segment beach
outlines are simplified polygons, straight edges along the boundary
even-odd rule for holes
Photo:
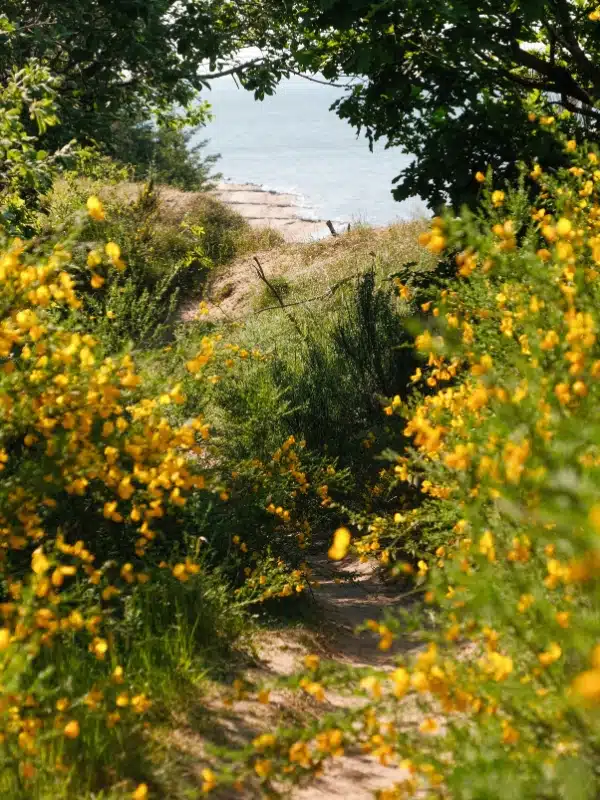
[[[282,234],[287,241],[294,242],[320,238],[330,234],[325,221],[317,219],[310,209],[302,205],[302,199],[298,194],[284,193],[266,189],[253,183],[238,183],[220,182],[211,194],[231,207],[247,220],[252,226],[273,228]]]

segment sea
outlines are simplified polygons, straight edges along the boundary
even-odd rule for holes
[[[202,94],[211,103],[214,119],[198,136],[209,140],[207,151],[221,154],[217,168],[228,182],[257,184],[265,189],[297,194],[305,216],[345,223],[363,222],[374,225],[385,225],[400,219],[411,219],[428,214],[425,204],[417,198],[398,203],[392,197],[392,180],[412,159],[398,148],[387,149],[378,142],[371,153],[366,137],[358,135],[348,122],[340,119],[330,107],[345,91],[312,82],[296,75],[280,84],[275,95],[258,102],[230,76],[212,82],[212,89]]]

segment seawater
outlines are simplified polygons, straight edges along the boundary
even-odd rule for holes
[[[397,148],[387,149],[377,142],[372,153],[364,136],[358,138],[354,129],[330,110],[331,104],[343,94],[343,90],[314,83],[300,77],[293,77],[281,83],[275,95],[256,102],[252,93],[238,87],[231,77],[215,80],[203,97],[211,103],[215,118],[199,136],[211,140],[206,151],[220,153],[222,157],[217,167],[227,181],[238,183],[254,183],[273,190],[296,193],[307,210],[306,215],[343,222],[363,221],[375,225],[384,225],[399,219],[413,218],[427,212],[423,203],[416,198],[399,204],[392,197],[392,180],[412,159]]]

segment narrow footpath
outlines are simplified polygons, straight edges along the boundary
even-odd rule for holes
[[[392,591],[382,583],[372,562],[363,564],[351,559],[335,564],[324,555],[314,555],[307,560],[313,572],[316,623],[263,631],[255,645],[256,660],[245,672],[245,676],[252,684],[272,681],[303,669],[302,659],[306,654],[315,653],[323,658],[358,667],[372,666],[381,669],[394,669],[394,652],[418,648],[417,642],[396,642],[391,651],[381,652],[377,646],[379,638],[368,630],[356,635],[355,628],[370,619],[380,619],[384,612],[398,605],[397,591]],[[188,755],[187,764],[195,762],[199,781],[201,771],[207,764],[205,742],[228,747],[243,746],[262,733],[271,732],[279,726],[290,725],[307,716],[314,718],[333,710],[356,708],[361,701],[354,697],[327,692],[325,703],[317,703],[311,698],[286,690],[272,691],[268,705],[245,699],[228,706],[219,694],[203,700],[206,711],[206,725],[192,730],[188,727],[175,731],[173,744]],[[324,800],[328,798],[344,798],[348,800],[370,800],[376,791],[387,788],[407,777],[405,772],[394,766],[384,766],[378,760],[358,751],[347,750],[344,755],[329,762],[322,776],[303,787],[289,788],[289,800]],[[221,800],[240,798],[239,793],[214,793]]]

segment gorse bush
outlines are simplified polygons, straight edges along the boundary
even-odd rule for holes
[[[87,219],[83,222],[78,241],[72,247],[72,261],[68,268],[83,304],[69,322],[80,330],[93,331],[108,350],[115,351],[130,343],[137,349],[152,349],[172,339],[180,305],[189,295],[201,293],[213,267],[221,265],[252,244],[253,235],[244,219],[211,197],[182,193],[169,188],[126,182],[123,171],[109,164],[105,170],[115,178],[113,184],[108,186],[95,174],[99,164],[104,170],[105,159],[90,151],[79,151],[75,170],[56,179],[44,202],[44,213],[38,216],[38,225],[42,231],[51,231],[61,226],[61,221],[77,215],[89,196],[99,196],[106,209],[106,220]],[[118,243],[121,260],[128,268],[107,270],[97,258],[106,238]],[[92,284],[89,280],[90,268],[97,261]],[[81,177],[82,170],[91,177]]]
[[[380,793],[381,799],[415,796],[470,798],[595,798],[599,791],[598,768],[600,680],[600,630],[598,626],[600,431],[595,414],[600,400],[599,288],[600,236],[599,158],[594,148],[565,141],[574,166],[550,176],[537,164],[531,173],[540,190],[537,206],[529,209],[523,190],[500,191],[486,185],[480,210],[437,219],[422,243],[438,253],[454,253],[458,277],[425,306],[429,324],[416,338],[416,350],[426,359],[414,381],[429,391],[390,405],[390,413],[406,416],[405,434],[413,445],[395,457],[390,473],[401,481],[418,479],[425,503],[387,518],[371,518],[370,531],[353,542],[347,529],[337,531],[330,556],[341,559],[353,546],[359,553],[376,550],[384,563],[420,523],[422,559],[395,568],[414,573],[431,620],[421,633],[429,643],[416,657],[400,656],[394,672],[364,672],[356,687],[368,705],[315,723],[302,731],[283,730],[249,745],[244,769],[233,765],[223,779],[258,774],[267,791],[272,778],[300,780],[316,771],[324,761],[358,745],[383,763],[398,763],[402,771],[395,785]],[[424,623],[414,607],[401,617],[371,622],[385,651],[397,636]],[[306,673],[293,679],[293,685],[340,687],[340,673],[311,656]],[[438,528],[427,538],[435,512],[447,525],[445,537]]]
[[[72,328],[70,314],[80,314],[92,291],[100,294],[113,277],[131,270],[115,240],[98,246],[99,230],[88,259],[86,289],[76,255],[90,217],[96,226],[110,228],[102,202],[93,195],[78,222],[36,240],[2,237],[0,244],[0,461],[3,475],[0,491],[1,591],[0,659],[3,691],[0,701],[0,786],[4,795],[29,797],[54,787],[65,795],[109,785],[119,778],[136,779],[143,766],[132,758],[113,759],[111,753],[123,750],[124,737],[134,737],[151,706],[151,683],[186,667],[217,636],[223,653],[242,627],[234,624],[246,606],[275,597],[301,593],[308,584],[297,554],[294,569],[268,548],[269,540],[285,539],[290,561],[311,534],[302,507],[313,481],[292,438],[263,462],[256,460],[235,470],[209,443],[209,425],[197,407],[184,421],[176,409],[189,403],[181,384],[213,386],[220,378],[212,371],[245,357],[216,338],[203,337],[184,366],[185,379],[164,385],[156,398],[148,394],[130,353],[105,354],[98,337]],[[149,597],[161,595],[164,614],[176,624],[162,631],[162,617],[150,611]],[[231,624],[219,622],[221,614],[229,615]],[[198,402],[208,391],[195,393]]]

